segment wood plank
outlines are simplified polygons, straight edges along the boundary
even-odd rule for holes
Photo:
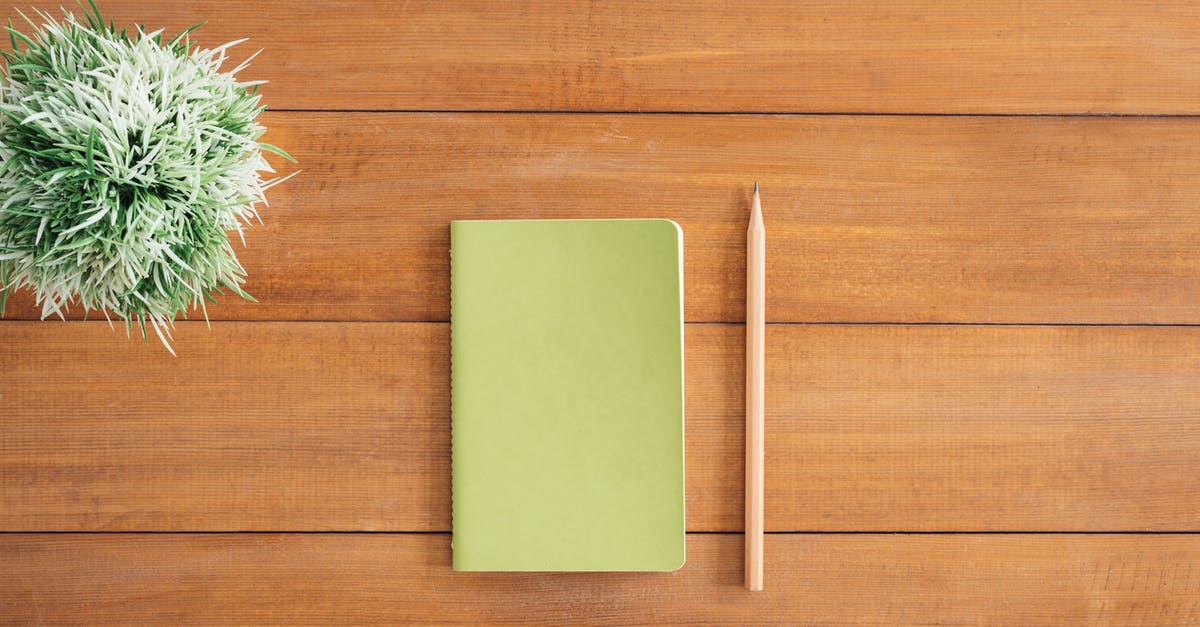
[[[775,0],[738,4],[716,0],[487,2],[479,0],[423,0],[397,5],[389,0],[330,3],[319,0],[193,0],[188,3],[106,0],[105,13],[123,24],[142,23],[174,32],[208,20],[196,38],[207,47],[250,36],[248,51],[264,48],[249,76],[272,81],[265,91],[271,107],[289,109],[442,110],[525,110],[1005,113],[1091,113],[1194,114],[1200,112],[1200,17],[1191,2],[1102,0],[1084,4],[1062,0],[1035,3],[970,1],[950,4],[934,0],[860,1],[834,3]],[[0,16],[16,18],[16,10],[30,5],[57,12],[61,0],[3,0]]]
[[[740,587],[742,538],[737,535],[691,535],[685,568],[670,574],[604,573],[453,573],[448,535],[326,534],[300,535],[115,535],[0,535],[0,615],[17,624],[75,622],[81,615],[96,623],[302,624],[532,624],[562,624],[583,620],[595,624],[885,624],[1190,625],[1200,621],[1200,537],[1193,535],[768,535],[765,588],[753,594]]]
[[[209,333],[201,322],[182,325],[175,346],[180,359],[172,359],[153,337],[147,346],[99,323],[0,323],[5,350],[0,473],[0,528],[8,530],[352,530],[449,528],[448,325],[219,323]]]
[[[0,386],[0,531],[449,530],[448,328],[445,324],[227,323],[182,325],[173,359],[157,345],[142,346],[99,323],[0,323],[3,377]],[[1197,531],[1200,525],[1195,495],[1200,493],[1200,327],[1043,327],[772,325],[768,331],[766,525],[772,531]],[[742,524],[743,331],[739,325],[689,325],[686,332],[688,529],[738,531]]]
[[[1200,328],[838,326],[834,327],[774,327],[769,337],[768,440],[768,524],[770,529],[973,531],[1039,530],[1046,531],[1200,530],[1200,455]]]
[[[243,256],[257,305],[226,298],[209,312],[216,319],[431,321],[448,320],[448,222],[453,219],[504,218],[671,217],[685,230],[686,316],[692,322],[744,320],[744,232],[752,181],[761,180],[768,228],[768,320],[778,322],[1200,323],[1200,221],[1195,219],[1200,190],[1200,119],[994,118],[894,117],[309,114],[269,115],[270,140],[298,154],[304,173],[273,192],[262,225],[249,229]],[[27,293],[20,293],[8,307],[11,318],[37,317]]]

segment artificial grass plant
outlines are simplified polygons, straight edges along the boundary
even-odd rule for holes
[[[165,42],[160,31],[116,29],[92,3],[82,22],[69,12],[57,20],[40,11],[41,26],[26,18],[33,31],[29,36],[7,24],[13,52],[3,52],[4,72],[0,79],[0,300],[13,288],[33,289],[44,317],[63,314],[71,303],[123,319],[127,332],[136,324],[145,338],[147,322],[169,351],[175,316],[211,301],[225,289],[243,298],[245,274],[228,237],[258,217],[257,205],[266,203],[264,191],[282,179],[264,180],[262,172],[273,173],[262,151],[285,152],[258,141],[265,129],[256,121],[263,109],[255,82],[241,82],[236,76],[250,60],[229,71],[220,71],[231,43],[209,50],[192,46],[188,30]]]

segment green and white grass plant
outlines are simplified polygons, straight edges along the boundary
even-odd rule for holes
[[[243,298],[245,274],[228,237],[258,218],[257,205],[266,205],[265,190],[284,179],[262,177],[273,172],[262,151],[284,152],[259,140],[265,129],[256,121],[263,110],[256,83],[237,79],[249,60],[229,71],[220,70],[233,43],[206,50],[189,43],[190,29],[164,43],[162,31],[120,30],[105,21],[93,2],[82,22],[68,12],[60,20],[38,11],[42,24],[26,19],[34,31],[28,36],[8,23],[13,52],[3,52],[4,72],[0,79],[0,299],[11,289],[25,287],[34,291],[43,317],[62,316],[71,303],[123,319],[127,332],[137,323],[144,338],[148,322],[169,351],[175,317],[199,306],[208,320],[204,304],[226,289]]]

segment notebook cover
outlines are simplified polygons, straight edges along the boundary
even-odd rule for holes
[[[683,415],[682,232],[672,220],[552,220],[456,221],[451,223],[452,490],[453,566],[456,571],[671,571],[683,566],[685,551]]]

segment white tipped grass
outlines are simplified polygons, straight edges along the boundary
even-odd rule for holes
[[[31,288],[45,317],[62,316],[71,303],[119,317],[128,331],[135,321],[146,338],[148,324],[169,351],[175,317],[199,306],[207,321],[206,303],[225,290],[253,301],[241,288],[246,276],[227,235],[259,218],[256,206],[266,203],[264,191],[290,177],[263,180],[262,173],[274,173],[262,155],[264,150],[290,157],[277,148],[258,141],[265,129],[256,121],[263,108],[255,86],[261,82],[239,82],[235,77],[250,60],[225,73],[220,69],[233,42],[210,50],[191,47],[187,31],[164,44],[161,31],[118,30],[93,6],[82,22],[69,12],[60,21],[38,11],[42,22],[27,36],[9,24],[7,31],[14,51],[3,53],[5,69],[0,78],[0,308],[8,289]]]

